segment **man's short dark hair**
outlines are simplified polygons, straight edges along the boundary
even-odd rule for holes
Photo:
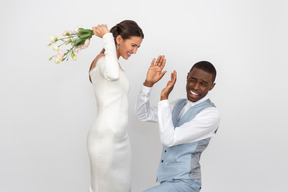
[[[195,68],[200,69],[208,73],[212,74],[213,78],[212,76],[212,82],[214,82],[216,78],[216,74],[217,74],[216,70],[212,63],[211,63],[207,61],[200,61],[196,63],[192,66],[192,67],[189,73]]]

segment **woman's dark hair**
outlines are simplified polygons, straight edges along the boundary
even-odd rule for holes
[[[135,21],[131,20],[124,20],[116,25],[110,29],[110,31],[113,35],[113,36],[115,40],[118,35],[122,35],[121,36],[124,40],[127,39],[131,38],[133,36],[142,37],[140,38],[144,39],[144,35],[142,30]],[[116,44],[116,39],[115,42]]]
[[[117,24],[110,29],[110,31],[112,34],[114,38],[115,45],[117,44],[116,42],[116,38],[119,34],[121,36],[123,40],[129,39],[133,36],[142,37],[140,38],[144,39],[144,34],[142,30],[135,21],[131,20],[125,20]],[[105,49],[102,49],[101,53],[104,53],[105,51]]]
[[[129,39],[133,36],[142,37],[140,38],[144,39],[144,34],[142,30],[135,21],[131,20],[125,20],[121,22],[112,27],[110,30],[114,38],[115,45],[117,44],[116,42],[116,38],[119,34],[121,36],[123,40]],[[97,60],[97,58],[95,58],[92,63],[89,70],[90,71],[95,60]],[[105,50],[103,48],[100,54],[104,54]],[[91,83],[91,80],[90,76],[89,74],[89,79]]]

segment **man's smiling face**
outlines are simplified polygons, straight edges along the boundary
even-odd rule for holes
[[[213,81],[213,75],[207,72],[197,68],[194,68],[189,74],[188,72],[187,79],[186,89],[187,93],[187,99],[191,101],[191,102],[195,102],[201,99],[206,96],[208,92],[214,88],[215,84]]]

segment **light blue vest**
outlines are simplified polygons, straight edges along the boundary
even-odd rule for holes
[[[163,146],[162,152],[162,156],[160,162],[157,173],[157,181],[161,183],[161,182],[166,181],[170,181],[174,179],[201,179],[201,172],[199,163],[201,154],[209,144],[210,138],[186,144],[182,144],[170,147]],[[178,127],[187,122],[193,119],[199,112],[208,107],[216,107],[209,99],[205,101],[195,105],[188,110],[181,119],[178,120],[179,114],[186,103],[187,99],[183,99],[176,103],[176,104],[172,111],[172,119],[174,127]]]

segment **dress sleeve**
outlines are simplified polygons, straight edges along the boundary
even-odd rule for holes
[[[120,71],[118,60],[117,58],[115,45],[114,40],[112,33],[108,33],[103,36],[104,46],[105,51],[104,53],[105,55],[103,64],[101,61],[99,67],[101,72],[105,78],[111,81],[115,81],[119,79],[120,73],[119,69]]]

